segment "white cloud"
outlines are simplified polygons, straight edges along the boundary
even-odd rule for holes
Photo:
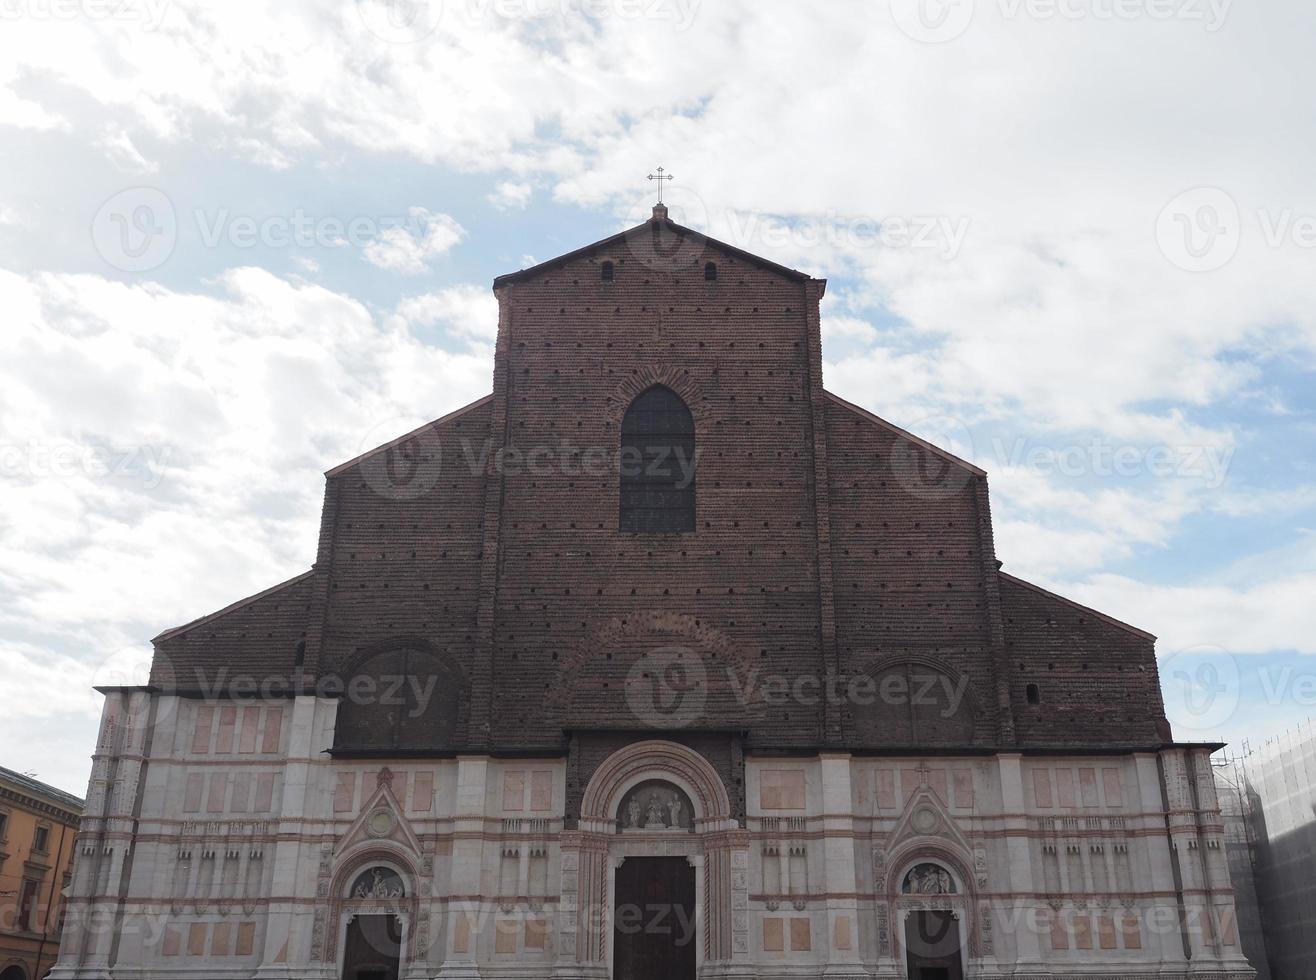
[[[1060,590],[1068,596],[1158,635],[1158,653],[1162,656],[1200,646],[1217,647],[1231,653],[1259,653],[1294,650],[1306,654],[1316,654],[1316,613],[1309,598],[1316,593],[1316,573],[1271,578],[1247,587],[1236,586],[1156,585],[1123,576],[1105,574],[1093,576],[1089,581],[1064,584]]]
[[[439,327],[454,337],[490,348],[497,335],[498,317],[497,302],[490,289],[469,284],[462,284],[404,299],[398,305],[396,313],[410,325],[424,327]]]
[[[125,174],[143,175],[156,173],[159,168],[157,164],[143,156],[128,133],[121,129],[105,131],[98,141],[98,145],[106,154],[117,169]]]
[[[504,181],[498,184],[493,193],[488,196],[488,200],[500,209],[524,209],[529,202],[533,188],[528,182]]]
[[[417,275],[429,271],[428,260],[441,256],[465,237],[465,229],[449,215],[431,212],[422,207],[409,208],[407,226],[397,225],[383,229],[374,240],[366,244],[363,250],[364,258],[373,265],[407,275]]]
[[[492,364],[487,349],[453,353],[419,343],[403,325],[378,320],[349,296],[254,269],[235,269],[221,277],[217,296],[109,281],[97,276],[0,274],[0,303],[8,312],[0,343],[4,420],[0,490],[0,630],[5,677],[17,682],[31,711],[70,711],[87,721],[85,691],[98,664],[115,651],[141,646],[160,629],[192,619],[305,569],[313,557],[324,470],[375,445],[379,425],[399,417],[431,419],[487,393]],[[0,743],[18,758],[37,758],[44,734],[12,713],[0,722]],[[464,304],[455,297],[449,307],[455,317]]]

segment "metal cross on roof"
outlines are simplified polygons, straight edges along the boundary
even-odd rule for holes
[[[657,168],[656,173],[647,174],[647,179],[658,182],[658,204],[663,204],[663,181],[669,181],[674,179],[674,175],[666,174],[661,166]]]

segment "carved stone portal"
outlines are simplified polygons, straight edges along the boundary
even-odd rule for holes
[[[648,780],[634,787],[624,795],[619,805],[616,817],[618,830],[622,832],[693,832],[693,807],[688,796],[677,786],[662,780]]]

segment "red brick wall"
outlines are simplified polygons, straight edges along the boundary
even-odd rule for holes
[[[1014,669],[1011,696],[1020,742],[1027,745],[1156,745],[1171,736],[1165,720],[1152,638],[1007,576],[1001,576],[1008,653]],[[1037,683],[1041,700],[1035,707],[1026,703],[1026,685]]]
[[[746,729],[746,749],[831,744],[890,748],[909,736],[880,707],[736,698],[754,676],[792,679],[873,672],[909,656],[967,681],[972,723],[953,740],[983,743],[1021,741],[1122,742],[1153,727],[1161,714],[1150,641],[1046,599],[997,576],[984,478],[822,391],[817,307],[823,284],[772,269],[709,245],[688,251],[675,269],[646,265],[639,251],[620,243],[499,284],[500,321],[493,396],[426,429],[393,464],[418,465],[425,493],[392,485],[385,454],[331,472],[315,573],[282,591],[160,643],[162,656],[289,667],[298,636],[306,632],[308,673],[340,672],[377,645],[404,637],[446,656],[466,675],[470,708],[461,746],[516,749],[561,748],[564,730],[647,727],[628,697],[654,651],[686,650],[706,684],[695,710],[679,719],[686,729]],[[585,450],[613,464],[622,414],[633,396],[658,381],[681,393],[695,416],[698,456],[696,532],[682,535],[619,534],[616,468],[581,473]],[[1025,705],[1023,685],[1041,672],[1047,700],[1038,710]],[[491,458],[502,447],[522,454],[498,471]],[[601,282],[602,261],[615,262],[615,281]],[[718,280],[704,281],[703,262],[717,262]]]

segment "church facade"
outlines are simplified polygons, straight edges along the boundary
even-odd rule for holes
[[[663,208],[631,230],[494,282],[500,318],[491,395],[328,472],[318,550],[309,572],[158,637],[148,686],[103,689],[105,705],[55,978],[561,978],[565,980],[722,978],[1252,977],[1240,950],[1208,745],[1175,743],[1164,715],[1151,635],[1004,573],[995,553],[985,473],[823,388],[819,310],[826,283],[675,225]]]

